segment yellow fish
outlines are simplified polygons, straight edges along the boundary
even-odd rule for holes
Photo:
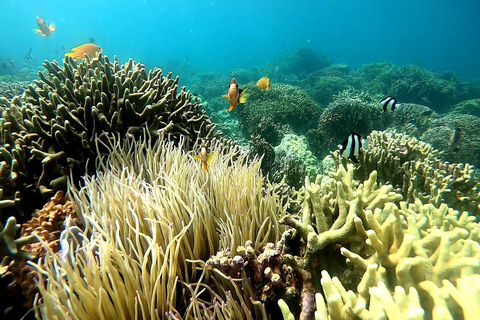
[[[267,76],[263,77],[257,81],[256,85],[263,90],[267,90],[268,91],[270,83],[270,80]]]
[[[65,53],[65,56],[67,56],[80,60],[84,58],[84,54],[87,54],[90,58],[94,58],[95,57],[97,53],[99,53],[103,52],[103,49],[96,45],[91,43],[87,43],[76,47],[71,49],[72,52]]]
[[[45,21],[41,18],[37,16],[37,24],[39,28],[40,29],[34,29],[35,32],[39,33],[43,36],[51,36],[51,32],[55,31],[55,28],[52,23],[51,25],[47,26]]]
[[[200,155],[196,155],[192,157],[195,159],[197,159],[202,161],[204,170],[206,170],[208,169],[208,165],[210,165],[214,157],[214,154],[212,153],[207,153],[207,151],[205,147],[202,147],[200,153]]]

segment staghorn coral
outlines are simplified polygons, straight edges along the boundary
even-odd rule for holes
[[[24,198],[35,199],[38,193],[47,198],[55,191],[65,187],[67,175],[72,171],[73,176],[77,178],[84,172],[87,159],[94,159],[102,149],[110,134],[126,137],[132,135],[137,136],[143,132],[143,128],[147,128],[152,137],[166,135],[177,141],[182,137],[187,137],[186,143],[189,148],[199,138],[205,138],[213,136],[214,125],[206,115],[198,109],[202,106],[193,101],[191,96],[184,87],[178,93],[178,77],[172,80],[171,73],[163,77],[161,69],[156,68],[147,72],[144,65],[136,62],[131,59],[123,65],[99,54],[95,59],[85,59],[79,62],[67,57],[62,68],[57,62],[44,62],[47,73],[39,73],[39,80],[25,92],[24,100],[15,97],[7,106],[1,106],[0,138],[2,145],[0,158],[3,194],[3,199],[11,201],[18,190],[24,199],[20,207],[34,208],[44,201],[38,199],[27,204]],[[87,170],[93,170],[93,161],[89,161],[90,165]]]
[[[200,163],[182,149],[183,143],[175,149],[174,144],[158,140],[154,145],[146,138],[136,142],[129,138],[124,147],[119,140],[112,140],[108,146],[110,152],[107,158],[98,158],[99,174],[85,177],[85,186],[79,189],[70,184],[70,190],[85,229],[81,235],[82,244],[72,241],[57,253],[49,249],[47,255],[36,264],[31,263],[38,271],[40,295],[36,302],[37,317],[63,317],[68,314],[77,317],[99,318],[102,314],[108,319],[140,317],[149,319],[172,318],[251,318],[250,311],[260,317],[265,312],[264,307],[258,302],[247,280],[229,280],[204,262],[220,250],[227,250],[236,256],[238,246],[251,239],[253,251],[258,253],[265,244],[279,240],[283,228],[278,225],[278,219],[286,210],[270,185],[262,189],[265,182],[259,171],[259,160],[248,162],[245,154],[238,155],[238,150],[211,144],[209,148],[216,156],[206,172]]]

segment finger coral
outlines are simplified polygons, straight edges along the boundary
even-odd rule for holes
[[[280,222],[295,228],[296,232],[286,237],[286,254],[283,260],[298,272],[299,286],[303,288],[300,297],[302,308],[297,313],[290,310],[291,302],[280,300],[278,304],[287,320],[298,314],[299,319],[407,319],[472,319],[478,294],[477,284],[473,282],[470,292],[475,296],[471,298],[471,305],[460,301],[458,292],[466,292],[465,279],[475,280],[480,272],[480,224],[466,211],[461,212],[449,206],[448,202],[437,202],[435,197],[427,197],[424,202],[418,197],[409,197],[391,185],[380,181],[380,174],[375,170],[370,172],[367,179],[361,179],[357,171],[370,164],[364,161],[358,168],[349,163],[346,168],[339,162],[337,170],[330,173],[328,177],[319,177],[314,184],[307,179],[304,190],[297,194],[303,205],[299,216],[285,215]],[[428,145],[405,142],[405,152],[400,152],[404,157],[416,151],[418,161],[429,161]],[[437,177],[448,174],[448,164],[436,172]],[[431,186],[440,185],[443,180],[432,178]],[[396,150],[395,144],[386,143],[383,148]],[[299,247],[296,233],[301,240]],[[471,200],[478,205],[479,200]],[[340,255],[334,253],[337,249]]]

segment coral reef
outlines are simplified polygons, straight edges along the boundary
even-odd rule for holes
[[[117,135],[124,137],[141,134],[144,128],[148,128],[149,134],[153,137],[167,135],[178,142],[180,137],[189,137],[186,141],[189,147],[200,137],[205,138],[213,136],[214,125],[183,87],[178,93],[178,78],[172,79],[170,74],[163,76],[161,69],[156,68],[147,72],[142,64],[130,60],[121,66],[116,59],[113,63],[106,57],[100,55],[96,58],[79,62],[66,57],[63,68],[56,62],[44,62],[47,74],[39,73],[40,80],[35,80],[35,86],[30,86],[23,100],[15,98],[6,106],[0,107],[2,118],[0,123],[2,150],[0,158],[2,180],[0,186],[3,190],[2,200],[7,200],[9,205],[18,204],[18,194],[20,190],[22,202],[14,208],[27,207],[30,211],[44,202],[38,195],[48,198],[57,190],[65,188],[67,175],[71,174],[76,178],[83,174],[88,159],[94,159],[101,150],[109,135]],[[90,166],[88,170],[93,170],[93,161],[89,161]]]
[[[321,105],[326,105],[330,103],[335,95],[351,86],[355,87],[357,89],[363,89],[363,80],[350,74],[348,66],[343,64],[332,65],[320,70],[312,72],[303,80],[299,84],[315,101]]]
[[[398,319],[394,311],[424,315],[426,319],[434,318],[439,308],[452,317],[471,314],[472,308],[464,303],[455,302],[458,297],[458,291],[463,289],[464,277],[480,272],[480,227],[473,217],[450,208],[444,203],[438,208],[430,203],[402,201],[403,196],[395,191],[392,185],[379,185],[376,170],[364,181],[355,179],[355,167],[350,163],[346,169],[341,164],[337,171],[330,173],[331,180],[324,184],[320,176],[314,184],[306,180],[301,217],[287,215],[280,221],[295,229],[301,237],[304,249],[285,256],[284,260],[296,270],[308,273],[309,277],[303,277],[302,306],[299,319],[339,319],[372,319],[382,316],[389,319]],[[348,282],[344,277],[346,270],[353,268],[360,273],[357,277],[357,282]],[[347,263],[330,254],[326,257],[328,247],[339,248]],[[287,318],[293,319],[288,306],[283,300],[279,304]],[[406,291],[411,302],[410,311],[400,300],[403,296],[406,300]],[[324,298],[320,295],[320,289],[314,287],[322,283]],[[452,292],[452,297],[439,292],[447,292]],[[330,274],[337,274],[336,278],[330,278]],[[287,236],[285,243],[290,243]]]
[[[297,80],[302,80],[310,73],[324,68],[330,65],[331,63],[330,59],[323,54],[315,51],[309,47],[300,47],[299,49],[275,60],[272,64],[265,68],[263,73],[269,76],[273,81],[294,84],[298,84]]]
[[[480,117],[480,99],[476,98],[478,99],[474,99],[466,100],[456,104],[449,112],[450,113],[462,114],[473,115],[479,117]]]
[[[463,114],[449,113],[442,117],[433,120],[429,129],[422,134],[420,139],[431,144],[442,153],[441,157],[447,161],[454,162],[470,163],[476,166],[480,166],[480,118],[476,116]],[[457,127],[461,129],[461,136],[457,146],[454,149],[450,144],[450,138]]]
[[[29,221],[23,224],[21,233],[22,237],[34,237],[36,242],[25,246],[23,251],[28,252],[30,257],[41,258],[45,256],[47,251],[44,246],[46,245],[55,252],[59,251],[60,247],[61,232],[63,232],[67,226],[74,225],[81,225],[72,206],[72,203],[65,196],[63,191],[58,191],[41,210],[37,210]],[[35,273],[32,267],[24,260],[14,259],[7,266],[7,270],[1,275],[5,279],[13,278],[8,286],[13,287],[19,286],[23,295],[20,300],[26,299],[22,304],[27,310],[32,308],[35,295],[38,291],[34,281],[35,277]]]
[[[251,240],[251,248],[257,255],[267,243],[279,241],[284,228],[278,224],[278,218],[284,214],[286,207],[274,192],[274,187],[266,182],[259,171],[259,160],[248,162],[246,154],[239,154],[238,149],[211,143],[208,148],[215,156],[207,171],[186,151],[184,142],[177,147],[171,142],[158,140],[153,145],[146,137],[140,141],[129,139],[123,147],[120,140],[110,141],[108,157],[98,157],[98,173],[94,176],[86,176],[84,187],[77,189],[73,184],[69,186],[81,220],[85,227],[81,234],[82,242],[68,241],[59,253],[49,249],[47,255],[37,263],[29,263],[38,270],[40,298],[35,300],[37,318],[71,316],[96,318],[103,314],[107,319],[130,318],[158,319],[163,318],[249,318],[249,312],[261,317],[265,312],[246,279],[228,280],[205,262],[219,251],[229,252],[234,256],[239,254],[238,247]]]
[[[455,104],[465,100],[476,98],[480,95],[480,87],[459,80],[457,76],[448,73],[441,75],[425,70],[413,65],[406,65],[401,68],[389,63],[373,63],[375,64],[364,65],[359,72],[368,80],[370,80],[369,87],[370,92],[381,93],[384,95],[391,95],[396,97],[399,102],[406,102],[427,105],[437,112],[441,113],[445,112]]]
[[[380,105],[377,100],[367,93],[353,89],[347,89],[335,96],[334,101],[328,105],[326,109],[322,112],[318,121],[318,129],[309,135],[309,141],[312,146],[315,153],[318,157],[322,158],[328,154],[329,150],[333,150],[352,132],[356,132],[365,136],[374,129],[379,130],[384,130],[391,121],[391,116],[383,113]]]
[[[33,82],[0,82],[0,106],[4,106],[8,104],[8,99],[12,99],[15,96],[21,96],[28,88],[32,83]]]
[[[279,181],[283,179],[290,186],[298,189],[302,186],[306,176],[312,177],[314,178],[320,172],[321,164],[313,154],[309,148],[308,142],[304,136],[300,136],[293,134],[286,134],[279,145],[275,147],[275,171],[273,175],[274,181]]]
[[[381,132],[373,131],[368,138],[369,149],[363,151],[359,159],[360,165],[355,172],[355,179],[363,181],[374,171],[378,172],[378,182],[382,184],[391,184],[396,188],[397,192],[403,195],[405,201],[412,202],[419,200],[433,204],[437,207],[444,203],[456,210],[467,211],[472,215],[480,215],[479,203],[480,199],[480,186],[474,175],[474,168],[468,164],[451,164],[441,159],[441,153],[429,144],[404,134],[393,132]],[[348,159],[342,158],[337,150],[332,154],[336,160],[337,164],[347,165]]]
[[[393,129],[399,132],[402,132],[411,136],[416,136],[420,137],[424,132],[431,128],[432,122],[440,116],[430,108],[426,106],[416,104],[406,103],[402,103],[402,107],[396,110],[394,116],[392,116],[392,123],[389,127],[389,129]]]
[[[320,112],[319,107],[301,88],[285,84],[277,83],[271,85],[269,91],[263,91],[254,84],[251,83],[245,87],[251,95],[248,100],[242,107],[238,108],[238,120],[246,136],[256,135],[258,134],[271,144],[277,145],[282,137],[282,131],[285,126],[291,127],[294,132],[299,133],[303,133],[314,126]]]

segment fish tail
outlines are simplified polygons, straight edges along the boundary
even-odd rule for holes
[[[207,171],[208,167],[207,161],[203,161],[203,167],[205,171],[206,169]]]
[[[249,95],[250,94],[246,93],[246,88],[240,95],[240,101],[238,102],[243,103],[245,103],[249,97]]]

